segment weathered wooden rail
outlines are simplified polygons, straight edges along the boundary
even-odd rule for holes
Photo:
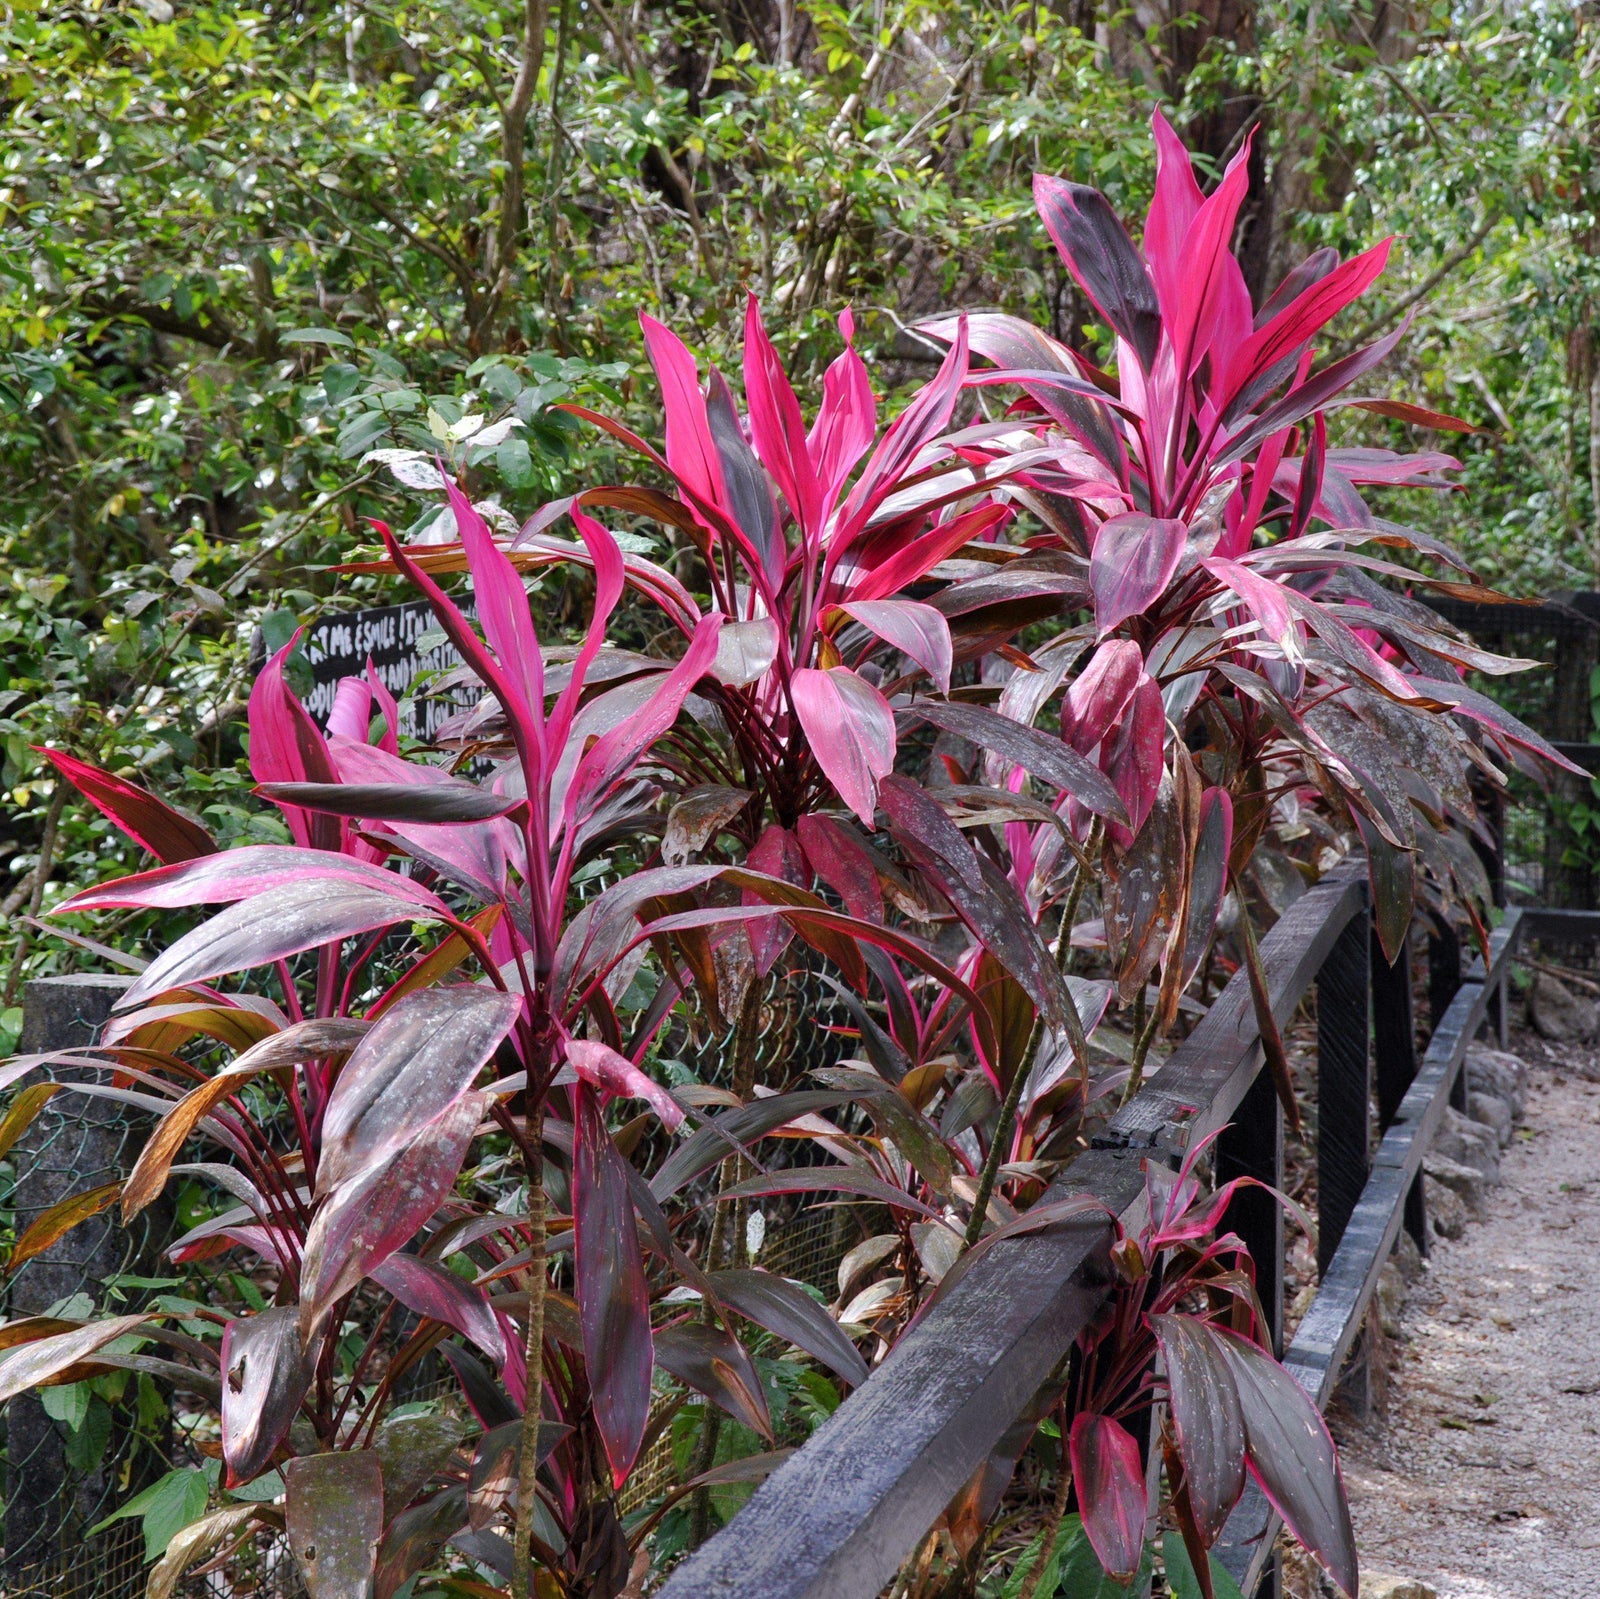
[[[1031,1404],[1109,1290],[1110,1222],[1075,1220],[997,1245],[904,1337],[881,1366],[810,1440],[763,1484],[735,1519],[674,1572],[660,1599],[873,1599]],[[1600,916],[1538,911],[1511,912],[1492,938],[1488,962],[1471,967],[1417,1059],[1408,955],[1389,968],[1374,944],[1365,878],[1353,864],[1337,870],[1293,905],[1261,943],[1273,1013],[1283,1023],[1315,983],[1318,996],[1319,1291],[1283,1358],[1303,1387],[1324,1407],[1340,1381],[1364,1383],[1363,1330],[1380,1271],[1403,1225],[1425,1243],[1420,1167],[1447,1105],[1464,1091],[1465,1052],[1494,1005],[1503,1026],[1509,961],[1520,938],[1533,927],[1580,937],[1600,932]],[[1240,971],[1139,1095],[1112,1120],[1104,1137],[1053,1184],[1045,1200],[1092,1193],[1131,1230],[1143,1221],[1145,1161],[1175,1163],[1190,1143],[1218,1129],[1217,1179],[1249,1173],[1276,1184],[1284,1167],[1281,1113],[1262,1056],[1245,974]],[[1236,1508],[1216,1552],[1247,1595],[1277,1595],[1276,1517],[1253,1488]],[[1246,1189],[1227,1219],[1252,1249],[1260,1294],[1281,1347],[1284,1244],[1281,1210],[1266,1194]]]

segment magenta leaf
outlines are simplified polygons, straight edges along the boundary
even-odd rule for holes
[[[795,709],[814,758],[841,798],[869,829],[873,826],[878,783],[893,770],[896,736],[893,713],[880,691],[846,667],[826,669],[802,668],[793,673],[792,688]]]
[[[1245,1430],[1239,1397],[1227,1356],[1195,1318],[1178,1315],[1158,1315],[1151,1319],[1163,1356],[1169,1387],[1170,1407],[1192,1513],[1207,1548],[1217,1539],[1245,1485]]]
[[[668,1091],[620,1053],[601,1042],[570,1038],[565,1046],[567,1059],[582,1080],[607,1095],[645,1099],[669,1130],[674,1130],[683,1122],[684,1112]]]
[[[302,1341],[308,1344],[340,1298],[411,1240],[449,1195],[484,1108],[484,1096],[469,1093],[455,1102],[390,1159],[340,1187],[319,1206],[306,1237],[302,1258],[299,1321]]]
[[[385,1011],[360,1040],[338,1076],[324,1114],[315,1189],[320,1196],[363,1175],[395,1154],[471,1089],[474,1079],[514,1024],[523,1006],[517,996],[482,987],[464,985],[423,990],[403,998]]]
[[[912,600],[845,601],[840,607],[844,612],[922,666],[942,693],[949,693],[953,654],[949,624],[943,615],[932,606]]]
[[[143,787],[60,751],[35,746],[69,782],[129,837],[165,864],[174,864],[215,853],[218,847],[207,830]]]
[[[1109,1416],[1082,1412],[1073,1419],[1070,1435],[1070,1455],[1074,1486],[1078,1499],[1085,1531],[1105,1571],[1119,1582],[1128,1582],[1139,1568],[1145,1545],[1147,1490],[1137,1442],[1127,1430]]]
[[[838,319],[846,348],[830,365],[825,375],[823,400],[806,443],[818,477],[822,510],[825,514],[839,496],[852,469],[871,445],[876,433],[876,404],[865,365],[853,345],[853,316],[847,309]]]
[[[636,1459],[649,1413],[653,1359],[648,1286],[625,1164],[608,1134],[596,1095],[582,1087],[577,1092],[577,1134],[574,1147],[574,1192],[575,1274],[585,1356],[596,1422],[617,1487],[627,1478]]]
[[[660,382],[666,429],[666,457],[671,470],[693,496],[715,507],[725,504],[721,467],[693,357],[678,337],[657,320],[641,312],[640,321],[648,354]]]
[[[1265,1351],[1228,1330],[1206,1324],[1206,1332],[1223,1350],[1236,1386],[1244,1424],[1249,1469],[1294,1537],[1325,1566],[1337,1585],[1353,1599],[1358,1589],[1357,1549],[1335,1447],[1318,1408],[1291,1375]]]
[[[1180,521],[1154,518],[1132,511],[1105,521],[1095,535],[1090,574],[1097,628],[1103,636],[1131,617],[1142,615],[1164,594],[1178,567],[1187,539],[1187,527]]]
[[[801,408],[763,324],[756,299],[752,294],[747,301],[744,348],[744,383],[751,433],[756,452],[784,495],[798,525],[808,537],[821,533],[823,522],[822,490],[808,450]]]
[[[409,897],[387,888],[380,890],[341,876],[290,881],[226,908],[164,950],[126,991],[117,1008],[125,1009],[171,989],[271,962],[355,935],[402,922],[440,919]]]
[[[302,1353],[294,1305],[285,1305],[226,1323],[221,1346],[222,1389],[221,1420],[223,1456],[227,1471],[226,1486],[232,1488],[252,1480],[267,1468],[278,1445],[285,1436],[311,1380],[311,1370]]]

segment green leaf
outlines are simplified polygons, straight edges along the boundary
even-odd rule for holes
[[[205,1513],[209,1489],[204,1470],[181,1468],[167,1474],[89,1530],[90,1537],[113,1523],[136,1515],[141,1517],[146,1546],[146,1561],[153,1561],[161,1555],[175,1535]]]
[[[1163,1558],[1168,1586],[1174,1599],[1203,1599],[1201,1587],[1181,1535],[1175,1532],[1166,1534],[1163,1543]],[[1213,1556],[1209,1561],[1215,1599],[1243,1599],[1243,1594],[1229,1574]]]
[[[354,342],[348,335],[337,329],[322,327],[303,327],[284,331],[279,334],[280,342],[288,344],[315,343],[340,347],[354,347]]]
[[[1074,1514],[1064,1518],[1058,1540],[1060,1555],[1058,1586],[1055,1592],[1056,1599],[1125,1599],[1145,1591],[1154,1567],[1154,1547],[1147,1543],[1139,1569],[1130,1583],[1126,1585],[1117,1582],[1106,1573],[1092,1547],[1078,1515]],[[1042,1586],[1035,1599],[1053,1599]]]
[[[100,1464],[110,1439],[113,1418],[110,1406],[98,1396],[91,1394],[82,1423],[67,1440],[64,1451],[66,1462],[74,1472],[85,1475],[94,1471]]]
[[[88,1412],[91,1395],[88,1382],[75,1382],[41,1390],[40,1399],[46,1414],[66,1427],[70,1433],[76,1433],[82,1425]]]

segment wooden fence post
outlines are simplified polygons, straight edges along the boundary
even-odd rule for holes
[[[1217,1138],[1216,1185],[1247,1175],[1280,1189],[1283,1181],[1283,1118],[1271,1072],[1259,1070],[1230,1123]],[[1232,1197],[1222,1227],[1238,1234],[1247,1247],[1255,1265],[1258,1295],[1270,1326],[1273,1350],[1280,1355],[1283,1347],[1284,1265],[1285,1238],[1283,1212],[1276,1199],[1258,1188],[1246,1187]]]
[[[1373,1045],[1379,1134],[1386,1132],[1397,1116],[1401,1104],[1418,1070],[1410,945],[1409,938],[1392,966],[1385,958],[1374,929],[1371,947]],[[1419,1176],[1408,1191],[1405,1203],[1404,1225],[1422,1254],[1427,1252],[1427,1233],[1423,1186]]]
[[[1362,915],[1349,921],[1325,960],[1317,978],[1318,1117],[1317,1134],[1318,1190],[1318,1270],[1327,1271],[1367,1182],[1371,1161],[1370,959],[1370,918]],[[1364,1415],[1370,1403],[1369,1351],[1364,1338],[1348,1361],[1341,1391],[1353,1410]]]

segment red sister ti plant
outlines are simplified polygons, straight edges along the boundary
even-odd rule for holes
[[[251,695],[251,762],[293,842],[218,851],[204,831],[134,785],[56,754],[59,769],[164,864],[73,898],[65,909],[217,910],[138,971],[100,1048],[58,1061],[99,1076],[25,1086],[3,1125],[12,1138],[57,1090],[116,1096],[160,1118],[128,1184],[76,1200],[18,1243],[19,1259],[95,1208],[147,1206],[180,1167],[237,1202],[174,1245],[176,1259],[250,1251],[267,1309],[222,1315],[218,1350],[149,1315],[9,1328],[0,1395],[134,1361],[214,1397],[229,1485],[283,1468],[286,1507],[225,1505],[174,1545],[172,1576],[263,1522],[284,1521],[314,1595],[395,1591],[448,1539],[527,1596],[534,1563],[562,1595],[617,1595],[649,1525],[623,1532],[614,1491],[692,1388],[769,1440],[773,1418],[747,1342],[751,1323],[854,1383],[867,1367],[845,1331],[794,1283],[719,1257],[693,1222],[692,1184],[746,1162],[719,1198],[839,1191],[889,1206],[894,1228],[871,1259],[899,1274],[870,1319],[883,1348],[965,1247],[1005,1233],[1074,1149],[1093,1099],[1138,1077],[1214,952],[1230,886],[1240,902],[1236,955],[1260,982],[1249,899],[1262,858],[1294,838],[1365,845],[1385,948],[1397,950],[1422,883],[1481,898],[1468,773],[1555,752],[1461,680],[1464,670],[1509,671],[1403,592],[1422,585],[1489,596],[1441,546],[1370,511],[1364,490],[1438,485],[1450,458],[1332,447],[1325,413],[1343,403],[1434,428],[1457,424],[1417,407],[1345,397],[1401,334],[1319,367],[1313,341],[1381,270],[1387,245],[1345,264],[1319,251],[1256,309],[1228,246],[1246,180],[1243,152],[1209,197],[1158,116],[1159,176],[1141,251],[1095,192],[1040,177],[1039,205],[1070,269],[1113,331],[1110,371],[1014,318],[983,314],[933,324],[950,349],[937,374],[884,430],[849,325],[809,428],[752,301],[744,335],[743,405],[658,322],[643,323],[667,418],[662,452],[614,422],[582,412],[648,461],[660,483],[590,488],[499,537],[453,484],[456,543],[404,549],[384,530],[383,562],[425,595],[483,696],[454,729],[483,778],[400,754],[394,706],[375,680],[344,683],[326,733],[300,707],[275,656]],[[1261,1350],[1248,1266],[1234,1240],[1206,1242],[1228,1196],[1200,1199],[1190,1158],[1171,1192],[1152,1190],[1152,1231],[1118,1246],[1125,1284],[1084,1340],[1069,1396],[1068,1461],[1090,1535],[1108,1570],[1128,1570],[1137,1456],[1122,1423],[1158,1396],[1153,1351],[1164,1349],[1174,1513],[1197,1557],[1250,1469],[1344,1586],[1354,1580],[1336,1472],[1318,1422],[1297,1450],[1270,1431],[1299,1392]],[[800,1092],[761,1096],[744,1061],[733,1085],[672,1095],[645,1068],[673,1009],[729,1020],[797,933],[828,961],[867,1057]],[[575,648],[541,645],[522,575],[562,562],[593,571],[594,611]],[[456,1373],[478,1428],[384,1416],[399,1377],[435,1347]],[[670,660],[607,648],[606,627],[627,588],[662,610],[678,640]],[[594,511],[652,517],[687,542],[692,583],[619,547]],[[831,1165],[772,1171],[757,1155],[763,1139],[810,1140]],[[1133,1019],[1120,1064],[1090,1044],[1113,995]],[[646,1179],[630,1156],[663,1146],[689,1115],[698,1123]],[[470,571],[477,627],[438,584]],[[1021,395],[993,421],[963,412],[1005,386]],[[1291,1116],[1284,1057],[1264,1004],[1260,1025]],[[127,1335],[165,1342],[179,1360],[109,1347]],[[1071,972],[1074,950],[1093,950],[1107,981]],[[3,1068],[12,1083],[52,1062],[33,1057]],[[192,1138],[231,1158],[184,1160]],[[617,1126],[614,1100],[646,1107]]]

